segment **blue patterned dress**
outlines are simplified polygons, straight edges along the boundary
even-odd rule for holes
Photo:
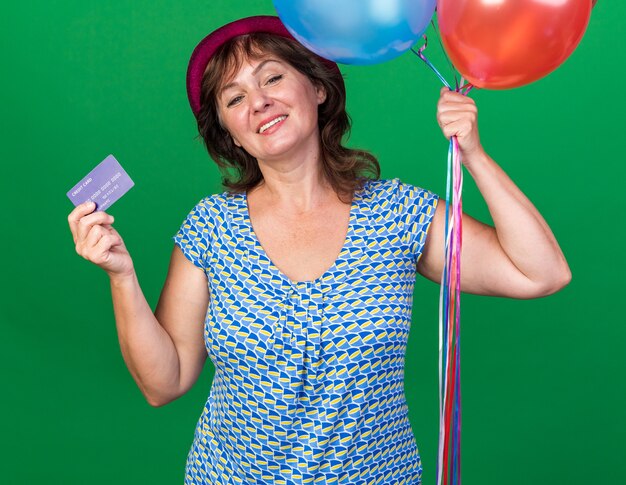
[[[265,484],[269,485],[332,484],[421,484],[421,461],[409,421],[404,389],[405,351],[409,332],[416,267],[438,199],[434,193],[394,180],[369,181],[353,198],[347,235],[341,252],[332,267],[314,281],[292,282],[268,259],[251,226],[245,194],[217,194],[202,199],[189,214],[173,239],[188,259],[207,273],[210,298],[204,329],[206,350],[216,369],[208,400],[199,419],[186,465],[185,485]]]

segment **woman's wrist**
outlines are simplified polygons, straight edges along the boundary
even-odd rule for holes
[[[484,150],[482,147],[480,147],[474,151],[470,153],[461,153],[461,161],[472,177],[476,176],[476,172],[489,166],[490,165],[495,163]]]
[[[108,272],[109,277],[111,285],[115,287],[122,287],[134,284],[137,279],[134,267],[131,267],[130,271],[126,271],[118,273]]]

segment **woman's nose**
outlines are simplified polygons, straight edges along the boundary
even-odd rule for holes
[[[258,89],[253,91],[249,94],[251,106],[256,111],[262,111],[271,105],[272,101],[270,97],[262,89]]]

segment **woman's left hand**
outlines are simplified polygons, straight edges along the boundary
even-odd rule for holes
[[[475,103],[471,98],[444,87],[440,91],[440,96],[437,108],[437,121],[442,130],[443,134],[449,139],[453,136],[457,137],[462,162],[468,167],[473,158],[484,153],[480,140],[478,129],[477,114],[477,108]]]

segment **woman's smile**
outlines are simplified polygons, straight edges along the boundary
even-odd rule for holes
[[[280,116],[272,118],[268,121],[264,121],[261,125],[257,131],[260,134],[269,134],[274,133],[283,122],[287,119],[287,115],[280,115]]]

